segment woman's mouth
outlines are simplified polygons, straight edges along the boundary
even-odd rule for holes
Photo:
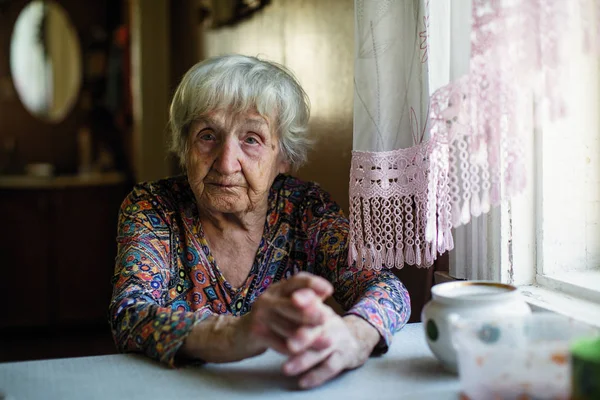
[[[221,188],[234,188],[240,186],[240,185],[229,183],[223,183],[211,182],[206,184]]]

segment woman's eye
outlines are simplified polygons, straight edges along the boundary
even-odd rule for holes
[[[199,137],[201,140],[208,141],[212,141],[216,140],[216,138],[214,134],[212,132],[208,131],[209,132],[205,131],[199,133]]]
[[[248,144],[257,144],[259,143],[257,139],[254,137],[250,136],[245,139],[245,142]]]

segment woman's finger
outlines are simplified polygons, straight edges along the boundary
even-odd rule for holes
[[[279,289],[284,297],[289,297],[296,291],[300,289],[312,289],[322,301],[333,293],[333,287],[331,283],[322,277],[305,272],[301,272],[287,280],[281,282]]]
[[[254,331],[257,337],[261,344],[269,348],[271,348],[279,353],[289,356],[293,355],[288,349],[286,339],[273,332],[273,330],[261,323]]]
[[[318,325],[312,326],[303,325],[296,331],[295,335],[288,338],[288,347],[292,353],[301,353],[308,349],[317,350],[322,350],[327,348],[333,343],[333,339],[331,336],[331,331],[332,327],[331,322],[335,322],[335,318],[339,318],[331,308],[320,302],[317,307],[322,315],[322,323]]]
[[[326,382],[338,375],[344,370],[344,363],[341,355],[337,352],[332,352],[325,360],[315,367],[301,376],[298,382],[300,387],[304,389],[313,388]]]
[[[325,350],[317,351],[309,350],[291,357],[283,364],[283,373],[289,376],[295,376],[303,374],[321,363],[330,356],[333,350]]]
[[[300,325],[290,319],[283,316],[277,312],[271,312],[266,319],[265,324],[278,335],[284,339],[287,339],[296,335]]]
[[[306,288],[302,288],[297,290],[290,295],[291,302],[295,307],[300,308],[307,308],[317,303],[322,303],[323,301],[315,292],[314,290]]]
[[[327,311],[320,299],[319,300],[315,295],[313,304],[303,307],[299,307],[294,304],[293,300],[286,298],[282,298],[274,299],[271,305],[274,312],[287,319],[298,324],[303,325],[315,326],[322,324],[325,320],[327,315]]]
[[[330,337],[329,337],[325,335],[320,335],[310,344],[310,349],[315,351],[324,350],[331,346],[332,346],[333,342]]]
[[[296,354],[301,353],[309,349],[315,350],[324,349],[330,346],[312,346],[315,342],[320,340],[319,344],[323,344],[323,339],[320,338],[326,335],[321,325],[317,327],[302,327],[295,332],[295,334],[287,339],[287,346],[292,354]]]
[[[279,353],[283,355],[290,356],[291,354],[287,347],[286,341],[282,338],[281,338],[274,334],[272,334],[267,338],[265,338],[265,345]]]

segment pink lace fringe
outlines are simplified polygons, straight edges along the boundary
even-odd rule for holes
[[[421,267],[431,266],[438,255],[454,248],[451,228],[470,222],[471,217],[488,212],[491,207],[521,191],[526,185],[521,138],[533,130],[533,77],[543,75],[542,93],[552,117],[564,115],[565,107],[560,96],[561,58],[558,33],[569,22],[568,7],[569,0],[531,0],[520,2],[505,2],[494,0],[474,0],[470,73],[438,90],[431,96],[428,126],[431,139],[409,148],[383,152],[353,151],[350,176],[350,233],[349,262],[365,268],[403,268],[405,264]],[[584,37],[589,39],[592,24],[588,23]]]

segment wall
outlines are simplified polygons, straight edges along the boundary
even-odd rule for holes
[[[147,181],[161,179],[170,175],[170,167],[167,149],[168,137],[167,125],[168,121],[168,111],[170,99],[170,8],[170,2],[166,0],[130,0],[131,30],[131,73],[134,127],[133,140],[133,161],[135,180],[140,181]]]
[[[249,19],[231,27],[200,31],[199,53],[206,57],[230,53],[240,53],[260,57],[284,64],[294,72],[310,98],[312,111],[310,124],[312,133],[317,141],[309,156],[309,164],[299,171],[298,177],[319,182],[348,213],[348,193],[349,171],[352,144],[353,80],[353,0],[272,0],[270,4]]]

